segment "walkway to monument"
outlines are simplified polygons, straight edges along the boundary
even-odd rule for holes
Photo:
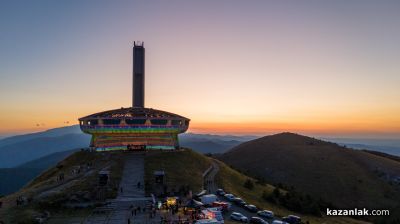
[[[109,201],[109,204],[98,209],[99,211],[104,210],[98,214],[92,214],[86,221],[87,224],[98,223],[108,224],[137,223],[152,223],[159,219],[154,218],[150,220],[148,211],[143,212],[143,209],[151,198],[145,197],[144,184],[144,152],[130,152],[126,154],[126,158],[123,173],[120,184],[117,198]],[[136,211],[136,216],[133,209],[138,207],[141,207],[141,212]]]

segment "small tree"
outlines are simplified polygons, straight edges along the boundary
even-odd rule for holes
[[[254,184],[252,180],[251,179],[247,179],[244,184],[244,187],[250,189],[251,191],[254,187]]]
[[[278,199],[281,197],[281,193],[279,189],[279,187],[275,187],[272,193],[273,193],[273,196]]]
[[[273,203],[275,203],[276,205],[277,201],[276,198],[275,198],[273,193],[271,192],[272,193],[268,193],[268,192],[264,190],[262,194],[262,198],[266,201]]]

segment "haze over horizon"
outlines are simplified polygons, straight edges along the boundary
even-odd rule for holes
[[[77,123],[79,117],[101,111],[131,106],[132,50],[133,41],[142,39],[146,48],[146,106],[180,114],[191,119],[190,132],[217,134],[255,134],[260,135],[288,131],[316,136],[386,138],[400,138],[400,46],[397,42],[400,38],[400,1],[343,1],[329,2],[307,1],[298,2],[282,1],[255,1],[251,3],[240,1],[205,1],[197,2],[175,1],[136,2],[118,1],[42,1],[38,2],[4,1],[0,2],[0,79],[0,135],[35,132]]]

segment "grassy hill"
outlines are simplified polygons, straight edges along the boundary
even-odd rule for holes
[[[268,194],[273,192],[276,187],[268,184],[257,183],[257,180],[243,174],[232,168],[220,161],[217,162],[220,168],[220,170],[216,177],[216,180],[219,186],[227,192],[229,192],[239,196],[247,202],[255,205],[259,208],[267,209],[274,212],[275,216],[280,217],[286,216],[289,214],[295,214],[301,216],[303,221],[307,221],[311,224],[318,224],[322,223],[327,224],[362,224],[369,223],[359,220],[357,220],[346,217],[328,217],[324,216],[320,217],[298,213],[289,210],[283,207],[276,204],[263,199],[262,195],[266,193]],[[253,189],[249,189],[244,186],[244,183],[249,179],[253,181],[255,184]],[[281,190],[282,194],[286,194],[288,191]]]
[[[74,222],[79,223],[90,213],[95,204],[84,209],[70,209],[64,206],[78,201],[89,203],[95,202],[98,194],[97,181],[97,171],[107,169],[111,171],[111,187],[107,192],[107,197],[112,198],[116,196],[117,186],[121,177],[124,158],[124,153],[120,152],[108,153],[98,153],[78,151],[44,172],[19,191],[0,199],[5,203],[0,210],[0,217],[7,223],[30,223],[31,217],[38,213],[46,210],[51,212],[52,217],[63,217],[67,219],[74,217]],[[147,152],[145,158],[145,180],[147,193],[153,192],[156,188],[153,175],[154,171],[161,170],[165,171],[167,188],[169,194],[177,193],[181,190],[192,190],[194,194],[202,189],[203,182],[202,175],[210,167],[212,162],[216,162],[220,169],[216,177],[216,182],[227,191],[239,196],[248,202],[263,208],[273,210],[279,217],[294,213],[283,207],[267,201],[262,198],[263,193],[271,193],[276,188],[271,185],[259,183],[254,179],[235,170],[221,162],[191,150],[183,150],[175,152],[165,152],[159,151]],[[343,224],[341,223],[360,224],[364,222],[346,218],[333,218],[321,217],[299,214],[312,224],[322,223]],[[24,196],[32,201],[26,206],[15,206],[15,201],[18,196]],[[74,174],[70,171],[89,163],[91,164],[90,169],[82,170],[80,174]],[[244,187],[243,183],[250,179],[255,183],[254,188],[250,189]],[[60,173],[64,173],[66,180],[60,183],[57,179]],[[282,194],[288,193],[282,189]]]
[[[191,150],[176,152],[152,152],[147,154],[145,158],[145,171],[146,191],[151,193],[154,188],[154,179],[153,172],[159,170],[164,170],[166,174],[166,178],[169,191],[177,190],[183,186],[187,186],[196,193],[202,189],[202,175],[204,171],[208,169],[213,161],[217,163],[220,169],[216,177],[216,181],[219,187],[223,188],[228,192],[232,193],[241,197],[245,200],[262,208],[273,210],[279,216],[284,216],[295,213],[283,207],[267,201],[261,198],[264,192],[271,193],[276,187],[266,184],[255,184],[253,189],[246,188],[243,184],[246,180],[251,179],[256,183],[256,180],[241,173],[233,169],[220,161],[216,161],[211,158],[205,156]],[[322,223],[331,224],[361,224],[365,222],[343,217],[339,218],[335,217],[318,217],[302,214],[298,214],[308,221],[312,224]]]
[[[191,190],[196,193],[202,190],[203,180],[202,175],[211,165],[211,159],[191,150],[183,150],[185,151],[171,152],[159,152],[161,151],[147,153],[145,160],[145,172],[146,192],[149,193],[155,191],[154,171],[158,171],[163,170],[165,173],[166,183],[168,187],[167,191],[171,192],[175,192],[183,187]]]
[[[99,196],[103,195],[107,198],[113,198],[117,195],[118,185],[122,174],[123,166],[124,153],[100,153],[84,151],[80,151],[74,153],[51,168],[42,173],[17,192],[13,194],[0,198],[4,205],[0,209],[0,214],[1,220],[7,223],[33,223],[32,217],[45,211],[50,211],[53,216],[62,216],[79,215],[83,217],[89,213],[97,201]],[[100,170],[110,170],[110,184],[105,190],[98,188],[97,179],[97,175]],[[16,198],[23,197],[30,201],[24,206],[16,206]],[[74,205],[80,203],[87,204],[89,208],[78,210],[72,209]],[[64,180],[58,180],[59,175],[64,173]]]
[[[75,151],[88,146],[90,138],[90,135],[82,133],[78,125],[56,128],[40,132],[14,136],[0,139],[0,195],[6,195],[17,191],[43,171],[51,167]],[[180,142],[183,147],[191,148],[199,152],[204,153],[208,152],[215,153],[221,153],[247,140],[255,138],[254,136],[229,136],[186,133],[180,136]]]
[[[339,208],[388,208],[395,213],[398,209],[400,198],[400,185],[394,181],[400,176],[400,163],[392,159],[357,150],[348,149],[335,144],[299,135],[289,133],[275,134],[244,143],[223,154],[220,159],[245,173],[264,179],[268,182],[293,187],[299,191],[321,198]]]

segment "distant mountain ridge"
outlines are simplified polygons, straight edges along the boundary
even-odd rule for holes
[[[7,137],[0,139],[0,147],[7,145],[13,144],[15,143],[29,140],[42,137],[58,137],[67,134],[82,134],[81,129],[80,131],[79,125],[71,125],[73,126],[68,126],[50,129],[45,131],[33,133],[26,134]]]
[[[43,169],[43,170],[55,165],[60,161],[61,161],[69,156],[75,152],[79,151],[79,149],[74,149],[70,150],[64,151],[54,153],[28,162],[22,164],[14,168],[26,168],[39,169]]]
[[[72,125],[74,126],[61,127],[40,132],[9,137],[0,140],[0,168],[11,168],[32,160],[57,152],[69,150],[76,148],[83,148],[89,146],[90,136],[81,132],[79,125]],[[199,134],[186,133],[179,136],[181,146],[193,148],[195,150],[202,153],[222,153],[231,148],[245,141],[256,138],[255,136],[233,136],[229,135],[223,136],[219,135]]]
[[[0,168],[9,168],[14,167],[26,162],[57,152],[86,147],[89,145],[90,135],[82,133],[78,125],[69,126],[51,129],[42,132],[13,136],[0,139]],[[181,146],[191,148],[202,153],[223,153],[232,148],[244,142],[256,139],[259,136],[245,136],[223,135],[184,133],[179,136]],[[327,138],[329,141],[336,142],[341,145],[345,145],[351,148],[372,150],[387,153],[393,155],[400,155],[400,140],[392,139],[383,140],[375,139],[361,139],[339,138]],[[384,146],[385,143],[389,146]]]
[[[13,192],[23,187],[27,183],[46,170],[51,167],[55,166],[56,164],[72,154],[80,149],[74,149],[72,150],[58,152],[30,161],[13,168],[0,168],[0,195],[5,195]]]
[[[41,169],[29,168],[0,168],[0,195],[6,195],[14,192],[18,190],[41,173],[42,171]]]
[[[65,151],[73,149],[87,146],[89,144],[90,138],[88,135],[78,134],[66,134],[61,136],[53,137],[42,137],[23,139],[22,141],[11,144],[5,145],[0,148],[0,168],[11,168],[32,160],[57,152]]]

